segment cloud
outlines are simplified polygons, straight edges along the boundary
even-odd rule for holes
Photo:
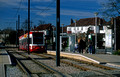
[[[37,12],[36,15],[39,15],[44,17],[53,15],[49,13],[45,13]]]
[[[67,16],[73,16],[77,17],[75,16],[84,17],[89,17],[94,16],[94,13],[93,12],[85,11],[75,10],[69,9],[71,10],[67,9],[60,9],[60,15]],[[47,16],[51,16],[56,14],[56,8],[48,8],[44,7],[36,6],[36,8],[41,9],[49,9],[47,10],[41,10],[41,12],[37,11],[39,12],[34,11],[36,12],[33,12],[37,14],[35,15],[45,16],[43,17]]]
[[[83,16],[81,17],[85,16],[85,17],[93,15],[93,13],[89,12],[82,11],[76,10],[67,10],[63,9],[62,11],[61,9],[61,15],[65,15],[74,16]]]
[[[52,2],[54,0],[32,0],[32,2]]]
[[[69,2],[95,2],[99,4],[104,3],[110,0],[69,0]],[[61,0],[61,2],[68,2],[68,0]]]
[[[105,3],[109,1],[107,0],[97,0],[97,3],[101,5],[101,3]]]
[[[69,0],[70,1],[97,1],[95,0]],[[67,0],[63,0],[67,2],[68,0]]]
[[[14,6],[18,6],[21,1],[22,0],[0,0],[0,3],[3,3],[3,5],[1,6],[5,7]]]
[[[0,2],[8,3],[11,2],[18,2],[22,0],[0,0]]]
[[[28,2],[28,0],[0,0],[0,4],[1,3],[5,4],[1,6],[7,6],[5,5],[10,6],[18,6],[20,2]],[[31,2],[52,2],[54,0],[31,0]]]
[[[83,11],[70,9],[71,10],[67,9],[61,9],[60,11],[62,12],[60,13],[61,15],[74,16],[83,16],[81,17],[85,16],[85,17],[93,15],[95,15],[91,12],[87,11]],[[51,16],[56,14],[56,8],[54,8],[48,7],[50,8],[39,6],[35,6],[35,8],[42,9],[51,9],[49,10],[45,10],[31,11],[33,12],[37,15],[44,16]],[[0,0],[0,2],[6,3],[7,5],[18,6],[20,5],[18,4],[22,1],[23,2],[27,2],[27,0]],[[31,0],[31,2],[50,2],[54,0],[52,0]],[[73,2],[78,1],[97,1],[99,3],[104,0],[69,0],[71,1],[75,1]],[[28,7],[22,4],[21,8],[26,7]],[[66,1],[68,0],[63,0]]]
[[[54,8],[50,8],[39,6],[35,6],[36,9],[40,9],[42,10],[32,11],[37,15],[39,15],[44,17],[47,16],[53,16],[51,15],[56,14],[56,9]]]

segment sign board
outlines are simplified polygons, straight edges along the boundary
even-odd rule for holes
[[[27,38],[27,34],[24,34],[24,38]]]
[[[113,30],[110,29],[106,30],[105,35],[105,47],[110,48],[112,48],[112,31]]]
[[[99,26],[95,26],[94,31],[94,33],[99,33],[100,31],[99,30]]]

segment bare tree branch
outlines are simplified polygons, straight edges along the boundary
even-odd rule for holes
[[[104,17],[115,17],[120,15],[120,0],[110,0],[106,3],[104,3],[100,4],[104,7],[101,9],[100,10],[100,11]]]

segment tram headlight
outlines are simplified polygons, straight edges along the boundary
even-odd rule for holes
[[[32,46],[30,46],[30,49],[32,49]]]

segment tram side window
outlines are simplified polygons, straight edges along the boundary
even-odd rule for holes
[[[29,43],[32,44],[31,38],[29,38]],[[27,39],[26,41],[28,42]]]
[[[21,42],[23,41],[19,40],[19,45],[23,44]]]
[[[21,45],[23,45],[23,41],[22,39]]]
[[[33,33],[33,44],[43,44],[43,33]]]
[[[25,39],[25,43],[28,44],[28,39]],[[29,44],[33,43],[31,42],[31,38],[29,38]]]

